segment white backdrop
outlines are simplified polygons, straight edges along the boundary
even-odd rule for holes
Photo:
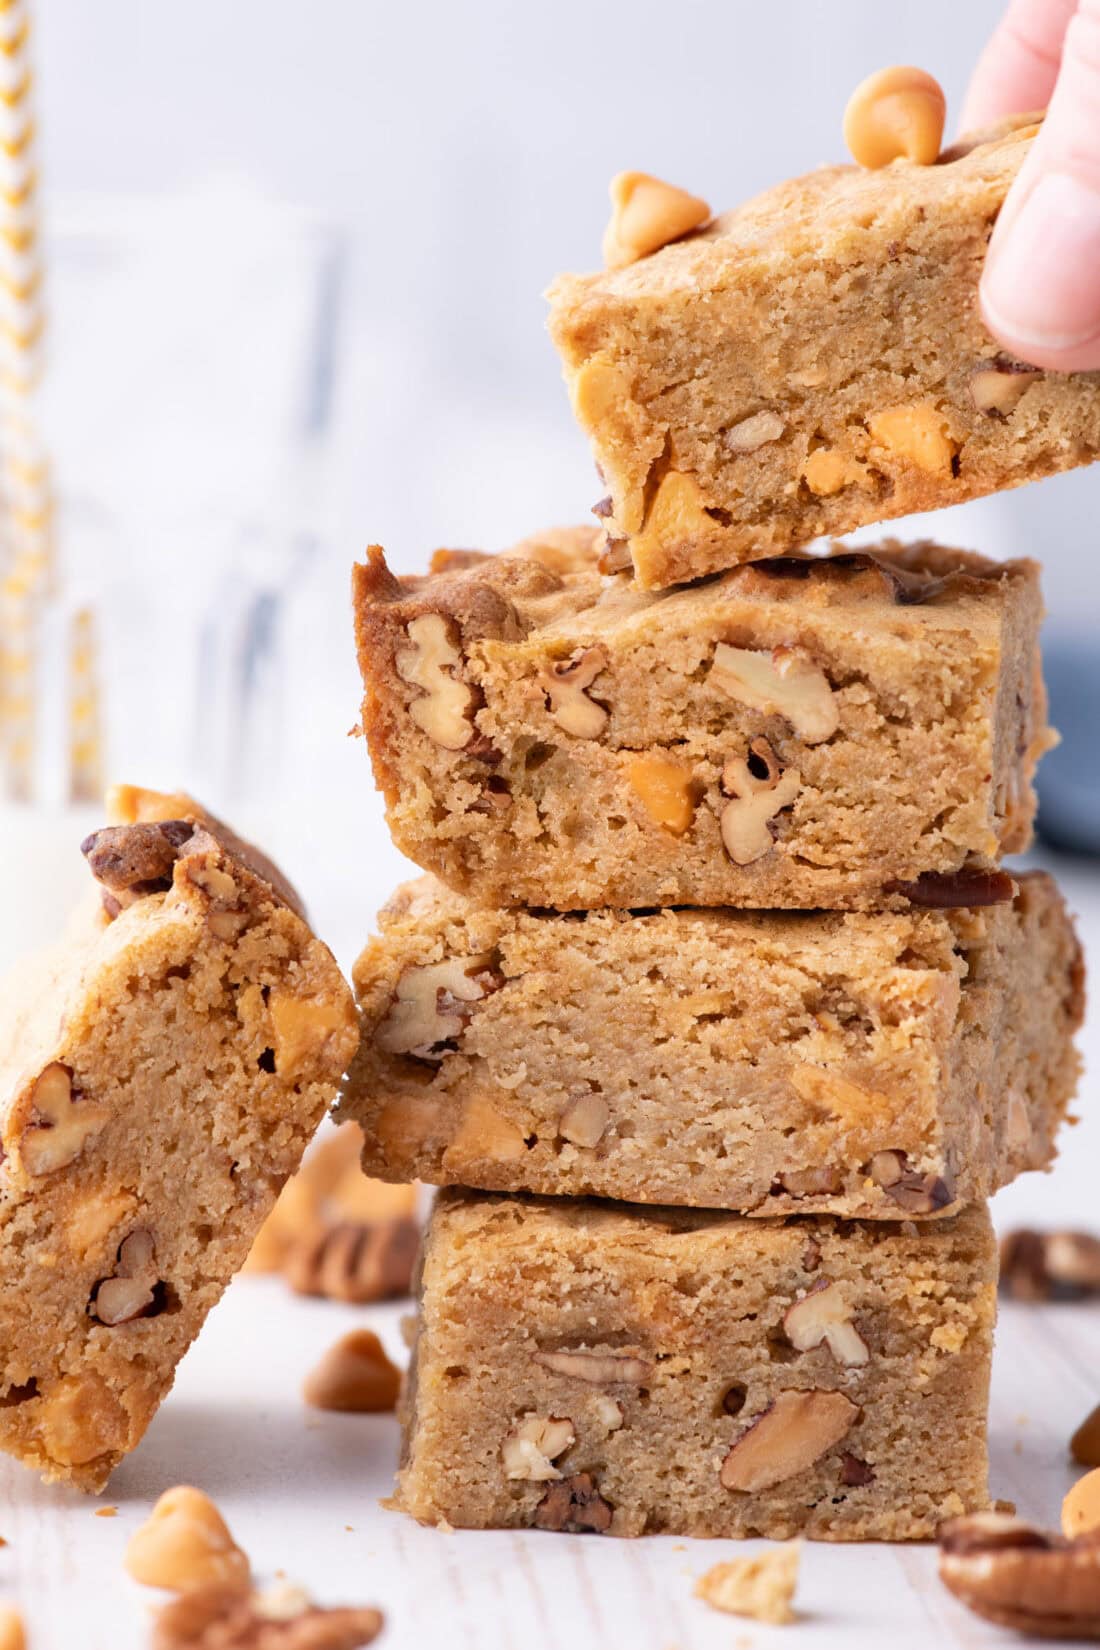
[[[350,288],[356,321],[345,357],[341,458],[333,488],[335,534],[349,555],[368,538],[383,540],[401,566],[416,568],[437,542],[498,548],[538,526],[582,516],[597,495],[585,447],[572,425],[543,323],[542,289],[557,270],[597,264],[609,177],[623,166],[657,171],[724,208],[784,176],[841,156],[840,115],[858,79],[888,61],[915,61],[940,77],[956,117],[970,66],[1001,8],[997,0],[702,0],[562,0],[545,7],[488,0],[403,5],[366,0],[190,0],[186,6],[130,0],[46,0],[37,8],[47,184],[59,200],[89,194],[176,191],[228,171],[246,176],[275,196],[322,208],[352,231],[356,260]],[[959,514],[950,524],[956,540],[1007,553],[1038,547],[1047,558],[1052,611],[1100,619],[1100,573],[1078,537],[1099,483],[1074,475]]]
[[[610,175],[625,166],[654,169],[724,207],[775,180],[841,154],[840,117],[849,91],[864,74],[888,61],[916,61],[940,77],[956,114],[970,67],[1001,8],[996,0],[709,0],[560,0],[550,8],[488,0],[405,6],[362,0],[190,0],[186,7],[132,0],[46,0],[38,7],[38,52],[47,198],[87,218],[102,196],[169,196],[248,182],[273,199],[320,210],[348,232],[352,254],[341,359],[338,430],[325,513],[331,548],[315,588],[289,614],[284,679],[272,685],[265,713],[283,761],[279,781],[251,807],[223,793],[166,737],[126,776],[167,787],[190,782],[286,859],[325,934],[348,963],[367,935],[377,907],[408,868],[389,843],[361,744],[345,738],[359,700],[346,596],[348,565],[368,540],[382,540],[400,568],[418,569],[436,543],[500,546],[546,523],[581,518],[598,492],[586,447],[573,424],[545,328],[541,290],[558,269],[596,264]],[[1100,496],[1100,471],[1087,471],[921,521],[918,529],[998,554],[1034,552],[1044,559],[1049,605],[1062,622],[1100,622],[1100,568],[1087,530]],[[997,1201],[1002,1217],[1091,1210],[1090,1164],[1100,1142],[1100,1114],[1077,1132],[1055,1182],[1032,1177]],[[1084,866],[1071,879],[1072,896],[1100,940],[1100,891]],[[191,270],[161,270],[164,307],[189,302]],[[168,537],[153,530],[140,555],[169,572]],[[209,256],[215,267],[236,227],[224,212]],[[52,865],[73,834],[62,821],[51,852]],[[136,344],[123,332],[116,343],[123,362]]]

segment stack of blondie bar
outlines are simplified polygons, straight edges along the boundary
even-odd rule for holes
[[[988,1506],[985,1427],[997,1266],[986,1198],[1023,1170],[1047,1166],[1076,1081],[1083,970],[1071,924],[1050,877],[1001,868],[1031,837],[1034,765],[1050,741],[1039,660],[1037,568],[922,543],[807,553],[814,536],[1006,485],[1092,457],[1100,446],[1100,384],[1005,363],[980,323],[975,291],[989,228],[1034,130],[1021,124],[925,163],[821,171],[663,248],[653,226],[675,193],[648,179],[620,181],[612,272],[557,284],[551,325],[610,495],[596,508],[604,527],[549,533],[499,557],[439,551],[427,577],[397,579],[374,550],[354,582],[366,734],[396,843],[432,875],[397,891],[355,970],[363,1036],[343,1105],[365,1130],[368,1173],[443,1185],[426,1238],[398,1505],[429,1522],[619,1533],[928,1538],[945,1517]]]

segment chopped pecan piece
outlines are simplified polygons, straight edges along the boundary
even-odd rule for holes
[[[847,1487],[863,1487],[875,1481],[874,1469],[866,1462],[848,1451],[842,1451],[841,1456],[840,1482]]]
[[[652,1363],[636,1355],[561,1350],[535,1352],[534,1358],[536,1362],[553,1373],[597,1385],[625,1384],[642,1385],[651,1377]]]
[[[44,1067],[32,1086],[30,1116],[19,1138],[19,1155],[25,1172],[34,1176],[47,1175],[65,1167],[81,1155],[88,1140],[103,1129],[110,1116],[108,1108],[85,1098],[76,1086],[73,1072],[64,1063],[55,1061]]]
[[[812,1389],[781,1391],[772,1403],[749,1423],[730,1449],[721,1467],[720,1480],[724,1488],[747,1493],[768,1488],[804,1471],[846,1436],[861,1412],[845,1395],[837,1391]]]
[[[558,662],[539,674],[539,684],[548,698],[551,718],[566,732],[577,738],[597,739],[606,727],[609,717],[607,709],[589,696],[588,690],[609,664],[608,655],[602,647],[594,646],[581,650],[569,659]]]
[[[734,756],[726,762],[721,777],[722,789],[733,798],[721,809],[720,828],[723,844],[732,861],[740,866],[750,864],[766,855],[773,847],[771,823],[784,810],[793,806],[801,787],[801,776],[797,769],[782,770],[767,740],[757,737],[750,743],[748,759]]]
[[[535,1509],[534,1522],[537,1527],[557,1532],[582,1533],[588,1532],[605,1533],[611,1525],[614,1510],[600,1495],[592,1475],[583,1471],[551,1485]]]
[[[793,1347],[800,1352],[811,1350],[824,1343],[838,1363],[845,1367],[865,1366],[870,1356],[867,1344],[852,1322],[852,1308],[841,1287],[830,1280],[821,1278],[807,1293],[788,1308],[783,1319],[784,1332]]]
[[[185,819],[108,827],[91,834],[81,844],[81,850],[95,878],[102,887],[105,907],[111,917],[142,897],[167,890],[172,884],[174,867],[182,847],[194,834],[195,825]]]
[[[954,1194],[949,1184],[941,1177],[932,1173],[923,1175],[908,1169],[906,1152],[886,1150],[876,1153],[866,1168],[869,1178],[884,1191],[889,1198],[910,1214],[932,1214],[945,1207],[953,1201]]]
[[[115,1272],[96,1286],[89,1308],[91,1314],[106,1325],[113,1327],[143,1317],[156,1315],[159,1279],[156,1265],[154,1239],[148,1230],[139,1227],[124,1238],[118,1250]]]

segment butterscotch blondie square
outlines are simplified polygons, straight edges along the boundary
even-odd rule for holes
[[[399,890],[354,970],[363,1034],[341,1103],[364,1131],[364,1168],[381,1178],[721,1208],[760,1215],[810,1211],[892,1219],[949,1213],[987,1196],[1024,1169],[1046,1167],[1079,1070],[1071,1038],[1082,1014],[1082,964],[1072,924],[1049,876],[1023,876],[1015,901],[986,910],[865,914],[672,910],[643,914],[607,910],[572,916],[477,907],[428,878]]]
[[[426,1237],[414,1354],[403,1404],[405,1447],[395,1504],[421,1520],[463,1527],[523,1527],[629,1535],[660,1532],[697,1536],[806,1536],[836,1540],[928,1538],[946,1516],[987,1507],[986,1408],[995,1302],[996,1251],[985,1206],[922,1226],[816,1220],[746,1221],[739,1216],[454,1191],[441,1194]]]
[[[186,798],[126,790],[118,798],[122,823],[97,832],[81,846],[100,888],[57,948],[18,970],[0,992],[0,1446],[49,1478],[98,1490],[122,1456],[136,1445],[172,1382],[176,1366],[230,1279],[331,1101],[357,1040],[352,997],[326,947],[313,936],[285,879]]]
[[[947,505],[1092,461],[1100,451],[1100,373],[1044,373],[1005,357],[982,323],[976,292],[993,224],[1037,130],[1031,115],[961,143],[929,166],[902,158],[875,172],[837,165],[782,184],[693,235],[623,268],[584,277],[562,277],[552,289],[551,331],[562,357],[576,415],[586,432],[610,496],[601,507],[609,533],[632,559],[640,585],[653,589],[903,514]]]
[[[751,564],[681,591],[646,595],[622,575],[600,575],[591,531],[553,541],[553,563],[531,543],[509,557],[445,554],[430,577],[396,579],[377,550],[354,573],[359,658],[365,687],[362,720],[395,842],[413,860],[484,903],[578,908],[678,904],[841,909],[995,897],[1004,884],[984,874],[1029,841],[1034,807],[1031,774],[1049,740],[1038,650],[1041,605],[1034,563],[1003,563],[927,544],[817,558],[787,557]]]

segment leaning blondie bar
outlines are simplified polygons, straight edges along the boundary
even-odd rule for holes
[[[428,578],[396,579],[377,550],[354,573],[357,638],[365,692],[362,720],[395,842],[417,863],[484,903],[579,908],[678,904],[841,909],[904,905],[910,899],[965,903],[985,897],[986,872],[1029,841],[1034,807],[1031,774],[1049,739],[1038,649],[1041,610],[1036,567],[1025,560],[1001,564],[930,544],[758,562],[678,592],[643,594],[623,575],[600,575],[592,533],[582,529],[507,557],[445,552]]]
[[[985,1206],[921,1227],[810,1220],[751,1222],[730,1215],[455,1192],[441,1194],[426,1237],[413,1361],[402,1406],[406,1442],[395,1504],[423,1521],[466,1527],[525,1527],[618,1535],[793,1536],[837,1540],[929,1538],[945,1517],[987,1507],[986,1408],[995,1302],[996,1251]]]
[[[1030,116],[946,150],[934,166],[899,160],[878,172],[832,166],[776,187],[692,236],[620,270],[559,280],[552,290],[551,331],[564,362],[576,415],[589,438],[610,496],[602,509],[609,532],[632,559],[640,585],[655,589],[881,520],[957,502],[1092,461],[1100,451],[1100,373],[1062,374],[1035,371],[1003,356],[981,321],[976,292],[990,232],[1037,127]]]
[[[140,1438],[173,1379],[176,1366],[233,1274],[333,1097],[356,1041],[352,998],[329,952],[311,933],[291,889],[275,870],[187,799],[127,790],[119,795],[121,823],[94,834],[82,846],[100,888],[59,946],[13,976],[0,994],[0,1132],[0,1446],[48,1478],[95,1490]]]
[[[1022,876],[1015,901],[985,910],[863,914],[673,910],[644,914],[596,910],[583,917],[477,907],[428,878],[398,891],[354,971],[363,1036],[342,1097],[343,1112],[362,1124],[366,1173],[394,1180],[713,1207],[759,1215],[815,1211],[885,1219],[949,1213],[986,1197],[1024,1169],[1046,1167],[1079,1070],[1071,1038],[1082,1014],[1082,963],[1072,924],[1049,876]]]

